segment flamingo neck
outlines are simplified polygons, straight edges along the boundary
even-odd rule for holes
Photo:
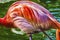
[[[4,18],[0,18],[0,25],[6,25],[7,23],[7,22]]]

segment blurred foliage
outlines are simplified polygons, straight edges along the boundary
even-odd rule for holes
[[[17,1],[15,0],[0,0],[0,3],[6,3],[12,1]]]
[[[31,0],[43,6],[49,10],[50,12],[51,10],[51,12],[58,21],[60,21],[59,16],[60,18],[60,13],[59,15],[60,11],[60,0]],[[0,28],[0,40],[28,40],[28,36],[24,35],[20,35],[12,33],[10,28],[6,28],[2,26]],[[0,17],[2,17],[6,14],[8,9],[10,5],[16,1],[18,0],[0,0]],[[42,33],[34,34],[33,35],[33,40],[49,40],[48,37],[41,32]],[[55,31],[56,33],[55,29],[52,29],[45,32],[54,40],[56,40]]]

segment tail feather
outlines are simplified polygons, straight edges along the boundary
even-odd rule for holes
[[[53,22],[57,25],[57,29],[60,29],[60,23],[56,21],[57,22]]]
[[[49,14],[48,18],[49,17],[53,24],[53,28],[60,29],[60,23],[53,17],[51,15],[51,18]]]
[[[53,22],[53,28],[60,29],[60,23],[56,20],[51,22]]]

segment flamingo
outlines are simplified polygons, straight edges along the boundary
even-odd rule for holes
[[[60,40],[60,29],[57,29],[56,32],[56,40]]]
[[[29,34],[29,40],[32,40],[32,34],[36,33],[37,32],[42,32],[46,34],[47,36],[47,34],[43,31],[48,30],[52,28],[56,29],[60,29],[60,24],[49,11],[42,6],[34,2],[30,1],[18,1],[14,3],[9,7],[9,8],[6,15],[2,18],[0,18],[0,24],[5,26],[9,28],[18,28],[22,31],[26,33],[28,36]],[[50,39],[52,40],[51,37]],[[49,36],[48,35],[48,37],[49,37]]]

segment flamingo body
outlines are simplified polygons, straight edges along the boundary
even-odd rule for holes
[[[57,20],[51,15],[49,11],[40,5],[30,1],[18,1],[14,3],[13,3],[8,10],[7,14],[5,14],[7,15],[2,18],[0,18],[0,24],[5,25],[7,27],[16,27],[20,29],[26,33],[34,33],[35,31],[39,31],[40,33],[41,29],[44,31],[51,28],[55,28],[60,29],[60,25],[58,21],[57,23]]]

